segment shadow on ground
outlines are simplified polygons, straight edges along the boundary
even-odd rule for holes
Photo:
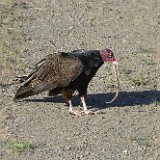
[[[105,102],[111,100],[113,96],[114,98],[114,93],[106,93],[108,94],[103,93],[93,94],[89,94],[87,97],[87,104],[88,106],[92,106],[94,108],[102,109],[110,107],[123,107],[127,106],[144,105],[148,105],[154,103],[160,103],[160,91],[143,91],[141,92],[120,92],[118,97],[114,102],[110,104],[106,104]],[[45,102],[60,103],[64,103],[64,102],[63,98],[59,95],[58,95],[54,97],[46,97],[42,99],[27,99],[23,101],[32,102]],[[73,97],[73,103],[75,106],[79,105],[79,100],[78,96],[74,96],[76,97]]]

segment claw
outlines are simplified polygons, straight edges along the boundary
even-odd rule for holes
[[[88,109],[84,111],[81,111],[82,116],[83,114],[88,115],[92,115],[97,113],[97,111],[95,110],[88,110]]]
[[[75,111],[73,111],[73,110],[68,112],[72,115],[80,116],[81,114],[81,112]]]
[[[68,112],[72,115],[78,116],[85,115],[90,115],[97,114],[101,113],[97,110],[93,110],[95,109],[89,110],[88,109],[84,111],[73,111],[73,110]]]

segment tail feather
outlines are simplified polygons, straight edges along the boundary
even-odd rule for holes
[[[25,80],[24,85],[21,86],[18,90],[15,95],[14,100],[23,98],[31,96],[48,90],[51,88],[52,84],[40,81],[37,81],[33,82],[35,81],[31,81],[27,83],[26,82]]]
[[[14,99],[15,100],[23,98],[34,95],[35,94],[33,90],[33,89],[28,86],[21,86],[16,93]]]
[[[14,78],[13,81],[17,82],[18,81],[20,83],[22,83],[26,80],[27,76],[16,76],[15,80]]]

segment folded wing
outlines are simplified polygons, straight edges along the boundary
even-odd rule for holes
[[[56,54],[52,54],[47,56],[46,59],[44,59],[37,64],[36,65],[34,71],[27,77],[25,79],[21,86],[15,95],[15,99],[16,99],[27,97],[36,94],[41,93],[41,92],[53,89],[57,87],[63,87],[67,86],[67,85],[81,74],[83,70],[83,65],[78,57],[73,56],[66,53],[58,53]]]

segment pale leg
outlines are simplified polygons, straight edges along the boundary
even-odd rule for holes
[[[77,115],[81,115],[78,111],[74,111],[73,108],[72,101],[70,100],[68,100],[69,110],[70,114]]]
[[[85,96],[81,96],[83,97],[80,97],[83,107],[83,111],[86,111],[87,109],[86,103],[85,100]]]
[[[73,112],[73,108],[71,100],[68,101],[69,108],[69,112]]]
[[[87,109],[87,106],[85,101],[86,97],[85,96],[81,96],[83,97],[80,97],[83,107],[83,111],[81,112],[88,115],[89,114],[94,114],[95,112]]]

